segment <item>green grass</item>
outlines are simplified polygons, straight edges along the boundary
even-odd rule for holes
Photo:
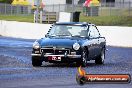
[[[116,8],[114,7],[110,9],[109,7],[104,7],[99,10],[99,15],[102,16],[115,16],[119,15],[124,16],[132,16],[132,9],[124,8],[120,8],[122,9]]]
[[[80,21],[82,22],[86,22],[93,23],[97,25],[113,26],[132,26],[132,16],[95,16],[97,17],[93,16],[95,17],[90,17],[81,15],[80,17]]]
[[[101,25],[100,26],[102,25],[109,26],[132,26],[132,16],[95,16],[93,17],[85,16],[81,14],[80,17],[80,21],[83,22],[88,22],[93,23],[97,25]],[[29,22],[33,23],[33,15],[18,15],[20,16],[16,15],[0,15],[0,20],[16,21],[23,22]]]
[[[20,16],[16,15],[0,15],[0,20],[14,21],[25,22],[33,22],[33,18],[34,20],[33,15],[18,15]]]

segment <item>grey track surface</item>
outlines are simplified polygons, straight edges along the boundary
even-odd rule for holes
[[[63,88],[111,88],[132,88],[132,83],[128,84],[86,84],[82,86],[78,85],[76,82],[75,78],[77,70],[77,67],[74,65],[76,64],[54,64],[46,63],[44,62],[42,67],[32,67],[31,62],[31,57],[32,43],[36,40],[29,40],[12,38],[4,37],[0,37],[0,88]],[[132,75],[132,48],[127,48],[117,47],[107,46],[108,50],[109,49],[106,53],[106,56],[105,65],[97,65],[92,61],[88,62],[87,67],[84,68],[88,74],[128,74]]]

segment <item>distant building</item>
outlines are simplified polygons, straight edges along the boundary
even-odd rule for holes
[[[81,4],[85,2],[85,0],[42,0],[43,3],[45,3],[45,5],[49,5],[58,4],[72,4],[74,1],[74,4]],[[132,0],[98,0],[102,3],[109,3],[107,2],[116,3],[122,3],[131,2],[132,4]],[[31,3],[33,3],[35,1],[33,0],[27,0]]]
[[[42,2],[46,5],[50,5],[63,4],[72,4],[74,1],[74,4],[79,4],[77,3],[81,0],[42,0]],[[28,0],[32,5],[34,2],[34,0]]]
[[[116,3],[120,2],[121,3],[132,2],[132,0],[98,0],[102,2],[107,2],[105,3],[110,2]]]
[[[82,4],[87,0],[42,0],[42,3],[46,6],[46,5],[50,5],[50,6],[54,5],[53,8],[51,7],[47,7],[48,9],[51,8],[49,9],[55,9],[56,11],[57,8],[61,9],[65,9],[65,7],[61,6],[62,7],[57,7],[57,5],[64,5],[68,4],[66,5],[71,4],[77,5],[78,4]],[[115,7],[129,7],[127,6],[131,7],[130,6],[132,7],[132,0],[99,0],[102,6],[105,6],[103,7],[107,6],[110,7],[108,6]],[[28,0],[31,5],[34,5],[34,1],[36,0]],[[109,4],[106,4],[107,3]]]
[[[68,8],[66,5],[71,4],[77,5],[80,0],[42,0],[42,2],[45,6],[43,9],[43,10],[51,12],[55,12],[64,11]],[[28,0],[31,5],[34,5],[34,1],[36,0]],[[70,8],[70,10],[71,10],[71,9]]]

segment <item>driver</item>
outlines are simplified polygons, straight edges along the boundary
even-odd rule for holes
[[[67,27],[65,26],[60,26],[60,29],[59,34],[62,35],[71,35],[71,33],[69,32]]]

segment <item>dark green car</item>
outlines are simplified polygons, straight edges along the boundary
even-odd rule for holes
[[[100,35],[99,31],[95,25],[90,23],[82,22],[60,22],[53,24],[53,25],[49,30],[47,34],[45,37],[35,41],[33,45],[32,58],[32,65],[35,66],[41,66],[43,61],[53,63],[72,63],[76,62],[77,65],[86,66],[87,62],[87,61],[94,60],[96,64],[103,64],[104,62],[105,56],[105,52],[106,42],[105,38]]]

